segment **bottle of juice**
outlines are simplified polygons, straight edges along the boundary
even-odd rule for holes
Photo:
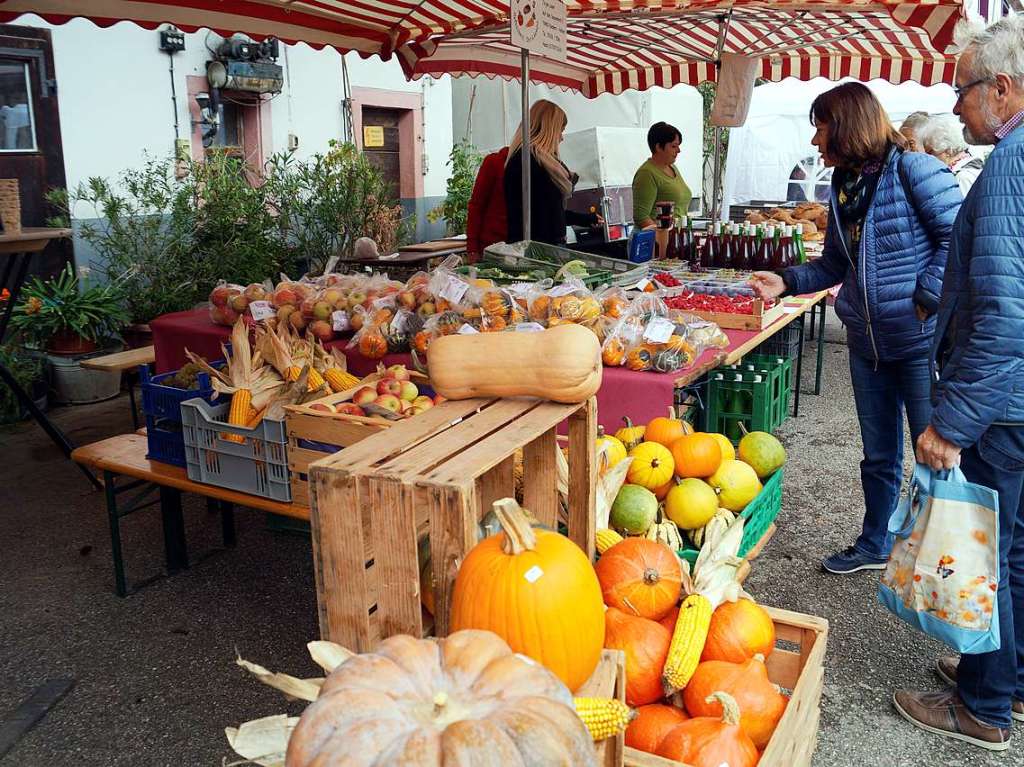
[[[770,269],[772,256],[774,250],[775,230],[773,226],[769,225],[758,247],[752,260],[751,268],[756,271],[765,271]]]

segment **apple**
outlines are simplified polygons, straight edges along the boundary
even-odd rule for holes
[[[357,405],[350,402],[339,404],[336,408],[336,412],[340,414],[359,416],[366,416],[365,411]]]
[[[434,401],[428,395],[419,395],[412,402],[413,406],[425,410],[434,407]]]
[[[221,285],[214,288],[211,292],[209,299],[214,306],[221,307],[225,307],[233,292],[229,286],[225,285]]]
[[[258,283],[252,283],[244,289],[243,294],[249,302],[260,300],[265,300],[267,296],[266,291],[263,285]]]
[[[417,311],[418,315],[423,318],[426,318],[435,314],[436,312],[436,307],[433,302],[427,301],[420,305]]]
[[[401,381],[407,381],[411,379],[410,373],[404,364],[395,364],[386,368],[385,373],[386,377]]]
[[[301,314],[308,319],[314,319],[314,308],[316,301],[311,298],[307,298],[302,301],[300,306]]]
[[[407,415],[411,417],[425,412],[426,408],[413,405],[406,411]]]
[[[288,320],[293,329],[301,333],[306,327],[307,323],[307,319],[302,315],[301,311],[294,311],[289,315]]]
[[[367,296],[365,292],[357,289],[350,292],[348,299],[349,305],[353,307],[357,305],[362,304],[367,300]]]
[[[403,308],[410,310],[414,310],[417,304],[415,292],[408,290],[403,290],[397,293],[396,299],[399,305]]]
[[[272,294],[271,300],[274,305],[278,307],[286,306],[297,306],[299,302],[298,296],[294,290],[289,287],[281,286]]]
[[[234,293],[229,299],[228,304],[231,309],[236,312],[241,313],[245,311],[249,304],[249,300],[241,293]]]
[[[335,304],[339,299],[343,297],[342,291],[335,287],[329,287],[321,293],[320,300],[330,304]]]
[[[287,322],[290,315],[296,311],[295,307],[291,305],[282,305],[277,311],[277,319],[281,322]]]
[[[332,340],[334,336],[333,326],[330,323],[323,320],[316,320],[309,325],[309,331],[322,343],[326,343]]]
[[[337,409],[329,403],[319,402],[315,402],[309,405],[309,409],[331,413],[336,413]]]
[[[375,388],[368,386],[364,386],[355,391],[351,401],[357,405],[361,405],[371,403],[377,398],[378,394]]]
[[[433,399],[435,405],[438,405],[446,401],[446,398],[438,394],[439,395],[435,395],[434,400]]]
[[[361,312],[354,312],[350,314],[349,321],[350,326],[353,331],[359,331],[363,326],[365,314]]]
[[[376,390],[379,395],[389,394],[401,398],[402,386],[402,382],[392,378],[386,378],[378,382]]]
[[[404,414],[409,411],[412,407],[411,401],[400,399],[400,413]]]
[[[322,300],[315,302],[313,305],[312,314],[315,319],[325,321],[330,318],[333,310],[332,304]]]
[[[373,402],[377,406],[391,411],[397,413],[401,412],[401,400],[397,397],[391,394],[382,394],[376,398]]]
[[[412,403],[419,395],[419,391],[416,385],[409,381],[402,381],[400,384],[400,391],[398,396],[403,400]]]

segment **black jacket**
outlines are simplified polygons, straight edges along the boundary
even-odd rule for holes
[[[566,225],[591,226],[596,223],[596,215],[579,213],[565,209],[565,201],[560,190],[540,163],[531,153],[531,240],[556,245],[564,244]],[[508,219],[508,242],[522,241],[521,151],[516,151],[508,161],[503,179]]]

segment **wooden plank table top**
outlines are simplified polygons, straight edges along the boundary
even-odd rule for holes
[[[77,448],[72,453],[71,458],[78,463],[94,469],[144,480],[156,484],[246,507],[309,521],[309,509],[295,504],[278,502],[245,493],[196,482],[188,479],[186,469],[147,459],[147,440],[145,436],[133,433],[120,435]]]
[[[37,252],[43,250],[51,240],[70,237],[73,230],[65,228],[23,227],[21,231],[16,233],[0,233],[0,255],[4,255]]]
[[[727,349],[725,360],[722,364],[729,365],[736,364],[747,354],[762,343],[769,339],[802,315],[809,312],[811,308],[827,298],[829,291],[822,291],[805,296],[787,298],[783,300],[787,307],[793,307],[793,311],[788,311],[779,319],[771,325],[765,328],[746,341],[735,347]]]
[[[155,346],[150,346],[127,350],[99,357],[84,359],[80,361],[81,367],[89,369],[113,372],[118,371],[132,370],[141,365],[155,363]]]

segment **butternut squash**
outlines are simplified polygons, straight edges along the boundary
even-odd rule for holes
[[[568,323],[539,332],[510,332],[490,334],[458,334],[440,337],[432,342],[429,353],[429,374],[434,390],[447,399],[458,400],[480,397],[505,397],[530,396],[565,403],[582,403],[596,393],[602,381],[601,349],[595,335],[585,327]]]

